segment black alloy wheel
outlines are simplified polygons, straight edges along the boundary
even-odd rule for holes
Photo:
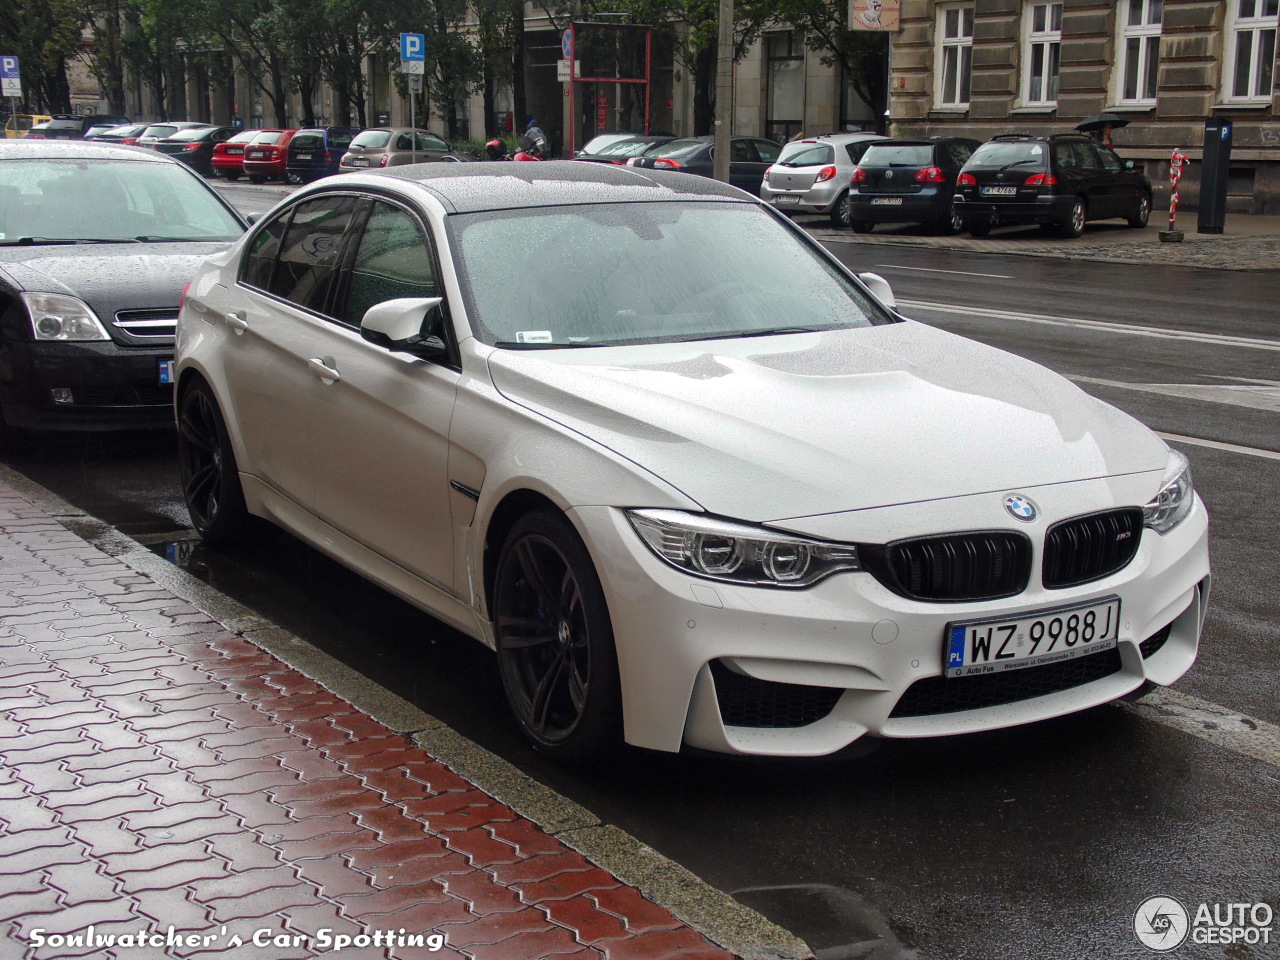
[[[934,222],[934,230],[937,235],[948,236],[958,233],[963,227],[963,221],[952,202],[948,206],[948,213]]]
[[[829,213],[829,217],[833,226],[839,228],[849,228],[851,219],[849,194],[846,190],[833,205]]]
[[[1087,217],[1087,213],[1084,201],[1079,198],[1075,198],[1067,217],[1060,222],[1059,231],[1064,238],[1078,238],[1083,234]]]
[[[193,525],[203,540],[214,545],[233,542],[245,533],[249,520],[235,458],[222,416],[207,384],[199,380],[183,393],[178,408],[178,459],[183,493]]]
[[[596,759],[607,749],[620,741],[621,723],[620,690],[612,629],[600,582],[584,545],[566,517],[546,512],[535,512],[522,517],[508,534],[501,552],[494,583],[493,610],[497,655],[505,693],[522,731],[535,747],[553,759],[566,762],[584,762]]]
[[[1148,223],[1152,204],[1150,195],[1144,191],[1140,191],[1134,214],[1127,218],[1127,222],[1130,227],[1137,229],[1145,228]]]

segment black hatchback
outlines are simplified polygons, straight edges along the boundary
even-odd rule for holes
[[[361,132],[359,128],[328,127],[324,128],[305,128],[298,131],[289,143],[286,164],[286,179],[293,183],[304,183],[339,172],[339,164],[351,141]]]
[[[1087,221],[1124,217],[1132,228],[1146,227],[1151,210],[1152,187],[1148,179],[1109,147],[1089,137],[1078,134],[1040,136],[1014,134],[995,137],[974,151],[957,180],[956,208],[967,230],[976,237],[986,236],[995,224],[1037,223],[1045,227],[1055,227],[1063,237],[1080,237]]]
[[[186,164],[205,177],[213,177],[212,156],[217,145],[226,141],[235,134],[233,128],[224,126],[214,127],[210,126],[179,130],[168,136],[153,143],[152,149],[171,156],[175,159]]]
[[[871,144],[861,158],[850,180],[849,203],[850,224],[855,232],[869,233],[877,223],[918,222],[930,225],[937,234],[948,235],[958,232],[961,222],[953,207],[956,182],[963,165],[980,145],[979,141],[954,137],[935,137],[923,139],[894,139],[877,141]]]

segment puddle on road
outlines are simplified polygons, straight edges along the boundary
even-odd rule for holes
[[[837,886],[821,884],[788,885],[750,887],[731,891],[733,897],[804,940],[814,952],[814,960],[917,960],[919,951],[902,943],[885,918],[876,908],[852,891]]]

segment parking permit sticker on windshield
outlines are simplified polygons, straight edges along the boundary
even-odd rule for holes
[[[1030,147],[1032,155],[1036,157],[1040,156],[1042,152],[1042,147],[1038,144],[1031,144]]]
[[[516,342],[524,344],[549,343],[553,342],[551,331],[542,331],[518,331],[516,334]]]

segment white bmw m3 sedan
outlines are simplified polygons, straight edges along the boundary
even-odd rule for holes
[[[267,519],[493,649],[515,720],[537,748],[563,761],[591,759],[622,740],[645,748],[793,756],[830,754],[863,737],[928,737],[1007,727],[1070,713],[1176,682],[1194,662],[1210,587],[1206,510],[1193,490],[1188,462],[1146,427],[1037,364],[901,317],[882,278],[854,274],[760,200],[704,177],[589,164],[547,163],[432,165],[323,179],[291,195],[226,252],[210,258],[188,288],[178,328],[175,395],[183,486],[194,525],[211,544],[245,534],[250,515]]]

